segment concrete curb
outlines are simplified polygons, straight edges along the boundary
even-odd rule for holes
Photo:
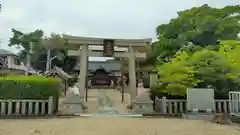
[[[64,115],[57,115],[61,117],[64,116],[62,117],[66,116],[81,117],[87,117],[85,118],[94,117],[130,117],[135,118],[133,117],[138,118],[165,118],[163,117],[170,118],[182,118],[182,114],[168,114],[152,113],[145,113],[141,114],[80,114]]]
[[[146,113],[140,114],[83,114],[78,113],[74,114],[56,114],[51,116],[47,115],[41,116],[24,116],[18,115],[20,116],[0,116],[0,119],[47,119],[64,118],[84,118],[101,117],[117,117],[140,118],[182,118],[181,114],[171,114],[173,115],[165,114],[154,113],[150,114],[151,113],[147,114]]]

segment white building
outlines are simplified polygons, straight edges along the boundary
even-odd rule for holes
[[[19,56],[9,51],[2,49],[0,49],[0,70],[1,74],[4,73],[17,73],[24,74],[24,73],[26,69],[26,68],[22,60],[21,60]],[[33,73],[32,70],[31,73]]]

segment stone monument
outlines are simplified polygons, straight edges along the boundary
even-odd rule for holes
[[[136,113],[151,113],[155,112],[153,110],[153,102],[150,98],[148,93],[146,92],[144,92],[142,93],[136,97],[136,101],[133,102],[132,107],[133,111]]]
[[[187,113],[182,115],[184,116],[183,117],[187,119],[200,120],[212,120],[214,116],[215,107],[214,96],[214,90],[212,89],[201,89],[189,88],[187,91]]]
[[[61,109],[61,114],[67,115],[71,115],[78,114],[84,112],[85,109],[87,109],[87,107],[84,100],[83,102],[82,99],[80,97],[78,90],[78,88],[74,86],[75,87],[70,88],[66,96],[66,99],[63,101],[62,101],[60,105]]]

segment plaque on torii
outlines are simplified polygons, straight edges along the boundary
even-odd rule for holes
[[[106,57],[113,57],[114,53],[114,40],[110,39],[104,39],[103,42],[103,56]]]

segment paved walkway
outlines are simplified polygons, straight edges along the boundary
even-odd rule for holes
[[[104,110],[104,108],[107,110],[115,111],[115,113],[121,114],[125,114],[129,113],[129,110],[127,108],[127,106],[130,102],[130,98],[129,94],[124,93],[124,102],[122,102],[122,96],[121,92],[115,89],[99,89],[101,90],[94,89],[90,89],[89,91],[88,106],[89,108],[87,113],[102,113],[101,109],[102,110]],[[112,113],[111,111],[110,113]]]
[[[124,93],[124,100],[122,103],[122,94],[120,90],[114,89],[89,89],[88,92],[88,100],[87,104],[88,106],[88,110],[85,112],[88,113],[94,114],[99,113],[108,113],[113,114],[111,113],[118,114],[127,114],[131,113],[131,110],[127,109],[127,105],[131,104],[130,99],[129,89],[127,88],[125,88],[126,93]],[[148,89],[146,89],[142,87],[141,87],[139,88],[138,89],[138,97],[141,97],[142,94],[148,94]],[[64,99],[65,98],[60,98],[60,104]],[[74,91],[74,89],[71,89],[71,91]],[[77,93],[79,92],[75,92],[73,93]]]
[[[131,103],[130,98],[131,100],[130,95],[128,92],[126,93],[124,93],[124,100],[122,103],[122,95],[121,91],[120,91],[116,89],[105,89],[101,91],[100,89],[100,91],[96,89],[90,89],[89,92],[88,105],[89,109],[88,113],[93,113],[97,112],[98,109],[95,108],[99,108],[96,106],[102,106],[97,103],[99,101],[97,100],[98,94],[102,94],[104,93],[106,99],[102,99],[100,100],[105,100],[105,106],[108,106],[108,109],[110,104],[111,108],[117,110],[119,114],[126,114],[131,113],[131,110],[127,109],[127,105],[128,105]],[[148,92],[149,90],[142,87],[140,87],[136,90],[138,90],[138,96],[136,97],[145,98],[147,99],[142,99],[140,100],[144,100],[142,101],[147,100],[150,98],[147,96],[148,97],[144,96],[141,95],[146,95],[150,94]],[[128,91],[130,91],[126,88],[125,87],[126,91]]]

